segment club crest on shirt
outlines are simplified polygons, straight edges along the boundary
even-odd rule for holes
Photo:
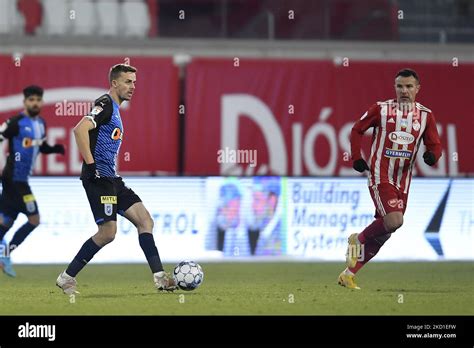
[[[416,120],[414,121],[412,126],[415,131],[419,131],[421,126],[418,120]]]

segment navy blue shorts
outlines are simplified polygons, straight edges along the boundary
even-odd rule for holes
[[[39,214],[37,202],[28,183],[26,182],[13,181],[9,179],[3,178],[2,183],[3,190],[0,199],[0,212],[5,220],[11,219],[13,221],[17,218],[18,214],[22,213],[28,216]],[[6,220],[4,224],[9,224]]]
[[[141,201],[138,195],[131,189],[125,185],[121,177],[114,178],[102,178],[91,180],[86,179],[82,180],[96,224],[100,225],[108,221],[117,221],[117,213],[123,215],[125,211],[129,209],[132,205]]]

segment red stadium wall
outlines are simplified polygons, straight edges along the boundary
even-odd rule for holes
[[[76,175],[80,172],[81,160],[71,132],[83,115],[89,111],[90,103],[108,90],[108,72],[111,65],[122,62],[124,57],[78,57],[56,56],[27,56],[17,62],[9,56],[0,56],[0,74],[3,78],[0,88],[0,121],[2,122],[22,110],[22,90],[26,85],[37,84],[45,89],[45,105],[41,114],[47,122],[49,142],[65,144],[67,153],[64,157],[58,155],[42,156],[34,173],[41,175]],[[177,173],[178,121],[177,113],[178,97],[178,71],[170,58],[138,58],[130,57],[130,64],[138,68],[136,92],[131,102],[122,108],[121,113],[124,125],[124,140],[121,148],[119,162],[119,172],[130,172],[145,174],[160,172],[173,175]],[[3,169],[7,147],[4,145],[0,158]]]
[[[374,102],[394,97],[393,80],[395,74],[401,67],[412,67],[420,73],[422,88],[417,100],[434,111],[443,144],[444,154],[438,166],[431,168],[425,165],[419,155],[415,171],[420,176],[462,176],[474,173],[474,164],[471,160],[473,120],[471,108],[467,106],[474,88],[474,64],[464,64],[454,67],[448,62],[444,64],[400,62],[350,62],[348,67],[328,61],[241,59],[236,67],[233,59],[195,59],[187,66],[185,91],[179,91],[178,71],[170,58],[131,58],[130,63],[139,69],[137,89],[132,102],[121,110],[125,132],[119,160],[119,172],[141,174],[161,173],[173,175],[178,173],[180,143],[184,143],[184,175],[240,175],[263,174],[343,176],[359,175],[351,168],[349,158],[349,135],[352,125]],[[22,109],[22,89],[28,84],[39,84],[45,88],[45,106],[42,113],[48,124],[50,143],[58,142],[67,145],[67,156],[42,156],[35,173],[39,175],[78,175],[82,161],[70,132],[88,108],[80,108],[108,90],[107,72],[110,66],[124,58],[109,57],[26,56],[17,63],[9,56],[0,56],[0,72],[4,79],[0,85],[0,118],[2,122]],[[257,164],[253,167],[247,163],[219,163],[217,151],[227,149],[257,150]],[[184,94],[187,114],[180,119],[185,123],[184,138],[179,138],[178,102],[180,93]],[[0,167],[4,165],[7,147],[4,143],[0,155]],[[365,139],[365,156],[368,155],[370,136]]]
[[[471,153],[474,144],[472,134],[474,128],[472,110],[468,105],[474,90],[474,64],[461,64],[455,67],[449,61],[444,64],[401,62],[343,62],[337,65],[330,61],[274,60],[241,59],[236,67],[234,59],[203,59],[193,59],[187,70],[186,85],[186,108],[185,173],[193,175],[220,174],[240,175],[246,174],[308,175],[345,176],[359,174],[352,170],[349,158],[349,134],[353,123],[375,102],[394,98],[394,77],[397,71],[405,67],[411,67],[419,73],[422,87],[417,101],[434,111],[443,144],[443,158],[434,169],[423,164],[422,156],[418,156],[415,172],[422,176],[461,176],[474,173],[474,165]],[[257,165],[218,163],[217,150],[228,149],[257,150]],[[369,154],[369,135],[365,144],[365,157]]]

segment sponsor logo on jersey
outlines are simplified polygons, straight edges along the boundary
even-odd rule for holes
[[[390,158],[410,159],[412,154],[412,151],[404,150],[397,150],[386,148],[384,152],[384,156]]]
[[[412,134],[402,131],[394,131],[396,132],[391,132],[389,135],[389,139],[393,142],[398,144],[405,145],[410,144],[414,142],[415,138]]]
[[[111,136],[112,139],[115,140],[121,140],[123,136],[123,134],[120,128],[115,128],[112,133]]]
[[[117,204],[117,196],[100,196],[101,202],[101,204]]]
[[[388,121],[388,123],[395,123],[394,119],[392,118],[391,117]]]
[[[27,138],[23,138],[22,145],[25,148],[29,148],[33,146],[40,146],[42,142],[42,139],[33,139],[29,138],[25,137]]]
[[[419,120],[416,120],[414,121],[412,126],[415,131],[419,131],[421,126],[419,122],[417,121]]]
[[[28,148],[32,146],[32,139],[30,138],[23,138],[22,146],[25,148]]]

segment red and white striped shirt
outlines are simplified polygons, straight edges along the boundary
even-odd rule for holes
[[[382,102],[378,102],[370,107],[368,111],[356,122],[352,129],[351,136],[351,148],[352,160],[361,159],[361,144],[362,136],[368,128],[373,127],[374,131],[372,139],[371,154],[368,163],[370,170],[368,181],[369,186],[377,185],[383,183],[389,183],[408,194],[415,159],[422,139],[428,151],[432,151],[438,161],[442,150],[434,116],[431,110],[416,102],[410,112],[401,111],[395,99]]]

